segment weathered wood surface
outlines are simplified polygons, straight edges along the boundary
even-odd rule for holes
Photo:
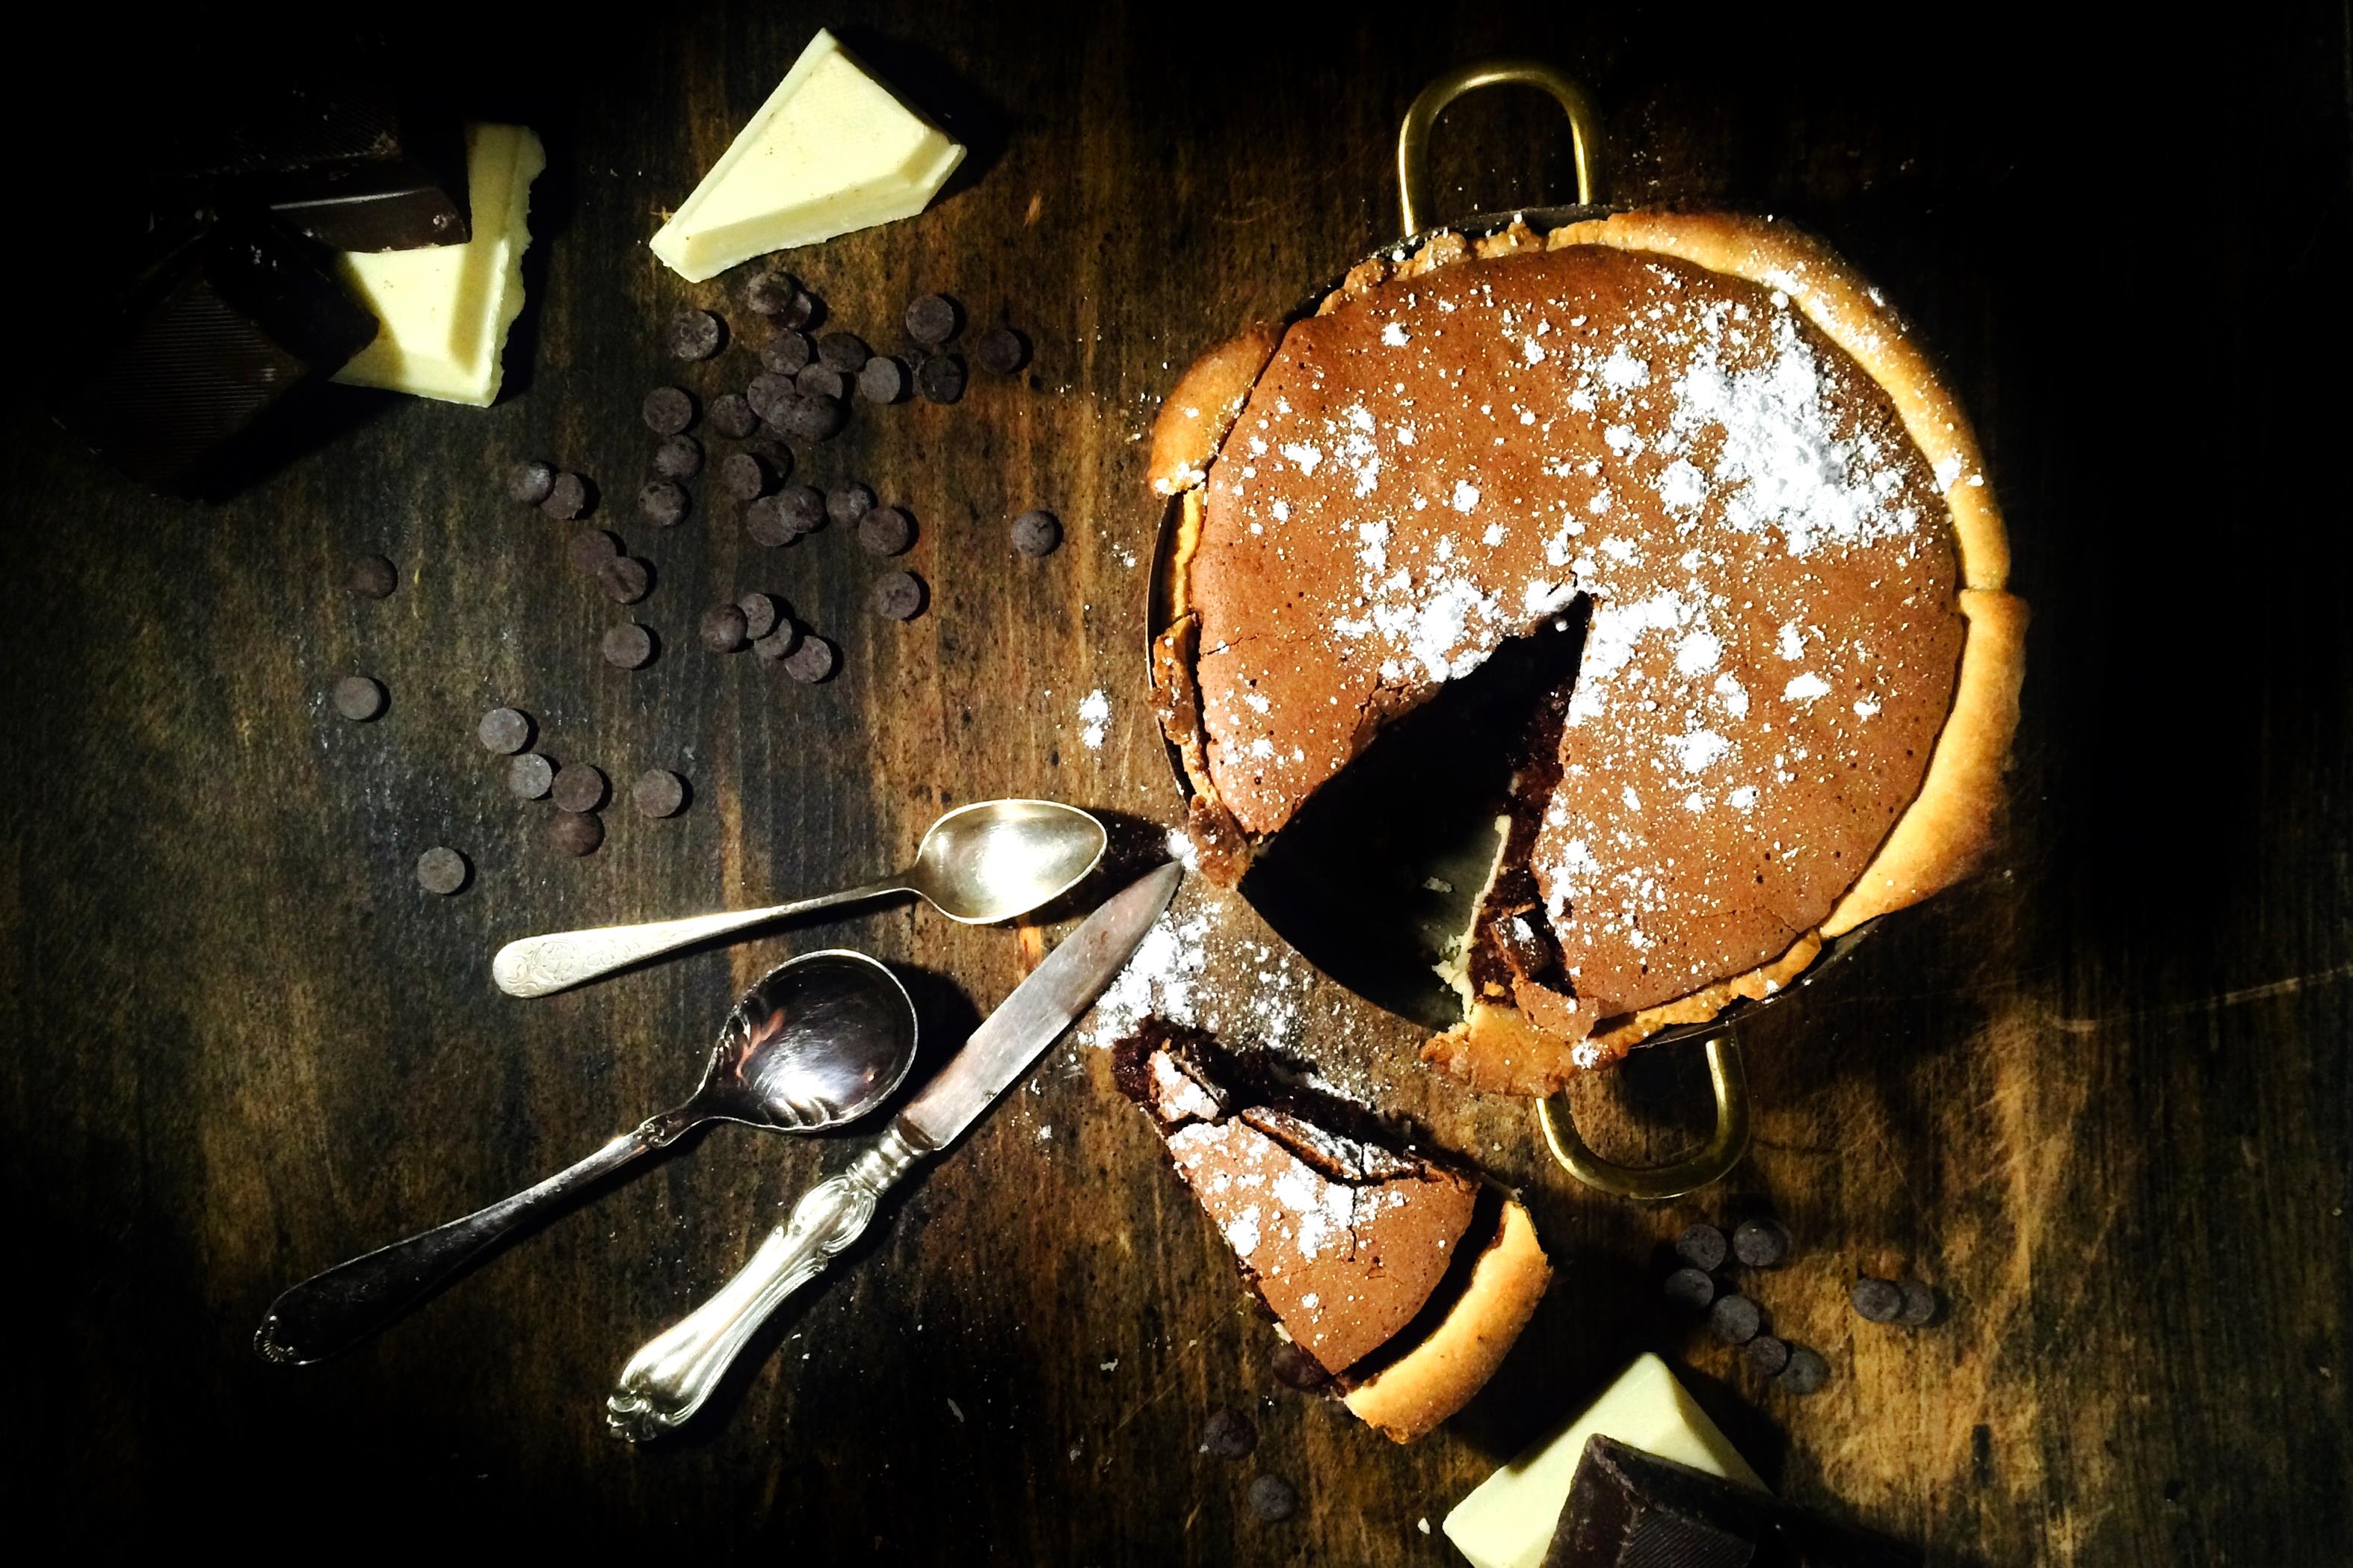
[[[864,611],[873,565],[837,530],[774,553],[751,546],[712,490],[668,534],[630,517],[662,318],[693,300],[758,333],[720,286],[683,287],[640,247],[820,19],[776,7],[688,8],[512,40],[510,97],[550,140],[516,390],[487,413],[352,394],[347,425],[219,508],[149,500],[11,409],[11,562],[0,1005],[17,1342],[10,1515],[101,1548],[138,1540],[290,1542],[318,1524],[442,1543],[483,1531],[831,1561],[1441,1563],[1438,1519],[1495,1461],[1641,1344],[1674,1355],[1782,1489],[1926,1543],[1936,1562],[2338,1563],[2353,1533],[2344,1384],[2353,1131],[2353,779],[2347,695],[2347,16],[2327,6],[2063,48],[2037,29],[1835,32],[1771,17],[1715,33],[1676,6],[1306,26],[1230,48],[1218,27],[1110,5],[839,13],[974,139],[973,165],[930,214],[791,258],[840,321],[887,343],[907,297],[938,288],[1036,340],[1025,384],[976,375],[964,405],[865,411],[806,471],[866,480],[916,516],[931,609],[905,626]],[[941,1040],[1019,978],[1025,938],[889,907],[524,1005],[492,990],[487,956],[513,934],[768,899],[860,878],[905,854],[939,804],[1026,792],[1165,822],[1174,797],[1142,698],[1142,579],[1152,522],[1136,438],[1188,354],[1388,236],[1394,121],[1431,70],[1496,49],[1558,59],[1590,84],[1607,116],[1610,195],[1736,200],[1815,224],[1915,315],[1980,418],[2037,618],[2010,837],[1981,881],[1889,925],[1841,974],[1750,1032],[1757,1151],[1725,1191],[1646,1209],[1577,1190],[1535,1150],[1521,1107],[1458,1096],[1410,1067],[1411,1031],[1333,994],[1313,998],[1306,1047],[1528,1191],[1561,1278],[1498,1386],[1440,1435],[1405,1449],[1276,1384],[1222,1254],[1088,1046],[1067,1044],[777,1330],[714,1412],[678,1442],[633,1452],[604,1435],[598,1402],[628,1351],[714,1287],[839,1148],[722,1128],[511,1251],[356,1354],[305,1372],[262,1366],[248,1341],[269,1297],[304,1273],[520,1186],[684,1092],[733,989],[788,952],[848,942],[913,967]],[[1828,1354],[1835,1381],[1810,1401],[1774,1394],[1654,1305],[1658,1248],[1684,1223],[1761,1202],[1788,1218],[1799,1255],[1757,1290],[1783,1332]],[[493,702],[528,709],[554,756],[688,774],[691,809],[659,825],[616,808],[601,854],[561,861],[472,735]],[[659,584],[640,612],[665,645],[647,672],[607,669],[594,645],[616,612],[562,566],[559,529],[498,499],[502,465],[530,453],[583,468]],[[1565,195],[1566,144],[1544,106],[1504,95],[1450,113],[1437,155],[1449,208]],[[752,586],[777,591],[844,651],[842,676],[813,689],[693,646],[705,602]],[[1678,1058],[1579,1090],[1588,1123],[1619,1151],[1671,1147],[1696,1068]],[[1950,1297],[1947,1321],[1918,1334],[1869,1328],[1842,1303],[1852,1271],[1918,1271]],[[1215,1404],[1252,1409],[1264,1440],[1242,1467],[1197,1451]],[[1031,503],[1059,510],[1071,542],[1043,563],[1014,557],[1003,524]],[[416,889],[414,856],[444,841],[473,858],[474,886],[445,900]],[[323,693],[354,668],[389,686],[385,720],[347,725]],[[402,578],[382,605],[338,590],[347,558],[384,549]],[[1300,1486],[1301,1517],[1265,1526],[1242,1503],[1261,1470]],[[1100,687],[1114,710],[1102,748],[1082,745],[1077,703]],[[681,379],[710,392],[749,376],[743,347]]]

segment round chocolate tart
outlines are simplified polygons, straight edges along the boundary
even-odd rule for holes
[[[1628,212],[1539,234],[1520,223],[1476,241],[1441,231],[1411,251],[1364,264],[1304,319],[1253,328],[1199,360],[1174,390],[1155,428],[1152,482],[1180,507],[1167,587],[1175,615],[1154,648],[1165,725],[1191,784],[1190,824],[1208,866],[1231,878],[1391,722],[1520,640],[1568,651],[1519,726],[1492,738],[1514,764],[1486,888],[1441,967],[1464,1001],[1464,1021],[1430,1042],[1426,1056],[1477,1089],[1538,1095],[1659,1030],[1778,990],[1837,934],[1932,894],[1964,874],[1989,837],[2021,680],[2024,605],[2006,592],[2007,542],[1969,426],[1897,316],[1823,244],[1784,222],[1731,215]]]

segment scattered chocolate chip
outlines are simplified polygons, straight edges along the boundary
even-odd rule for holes
[[[1786,1367],[1790,1358],[1790,1349],[1785,1342],[1774,1336],[1761,1333],[1749,1341],[1745,1349],[1745,1355],[1752,1370],[1761,1376],[1771,1377],[1779,1374]]]
[[[803,292],[798,280],[788,272],[772,271],[754,276],[745,286],[744,297],[747,307],[763,316],[776,317],[788,314]]]
[[[510,470],[507,489],[510,499],[521,505],[537,505],[547,500],[557,476],[557,471],[551,464],[537,460],[527,460],[517,464]]]
[[[602,843],[604,831],[601,821],[594,816],[560,811],[550,825],[547,833],[549,846],[558,853],[574,857],[584,857],[596,851]]]
[[[838,654],[832,644],[821,637],[812,636],[801,638],[797,647],[782,662],[784,669],[794,679],[806,683],[818,683],[829,679],[838,666]]]
[[[744,513],[747,532],[755,543],[766,548],[776,548],[795,542],[801,535],[787,518],[781,496],[771,495],[749,503]]]
[[[626,605],[634,604],[643,599],[651,589],[651,572],[643,561],[626,556],[617,556],[597,569],[596,578],[601,590],[615,603]]]
[[[690,478],[700,472],[704,463],[704,453],[701,443],[691,436],[678,435],[666,437],[657,445],[652,462],[656,472],[665,478],[675,479]]]
[[[1895,1284],[1886,1280],[1865,1277],[1858,1279],[1851,1289],[1850,1296],[1854,1310],[1867,1321],[1877,1323],[1892,1322],[1903,1309],[1903,1293]]]
[[[561,769],[554,776],[552,792],[555,804],[565,812],[583,814],[594,812],[604,803],[607,793],[607,779],[597,767],[583,763],[575,763]]]
[[[1900,1325],[1909,1327],[1924,1326],[1933,1321],[1938,1310],[1938,1300],[1933,1289],[1917,1279],[1905,1279],[1899,1284],[1901,1304],[1894,1321]]]
[[[793,376],[810,363],[816,356],[815,347],[808,336],[803,332],[787,331],[776,333],[761,348],[760,358],[765,370],[780,375]]]
[[[1029,352],[1028,342],[1020,333],[1006,327],[997,327],[982,336],[974,349],[975,357],[984,369],[999,375],[1010,375],[1020,370],[1028,362]]]
[[[782,608],[774,597],[763,592],[749,592],[741,595],[735,603],[743,616],[747,637],[755,639],[768,636],[785,616]]]
[[[753,378],[744,394],[748,406],[762,421],[776,422],[786,399],[798,395],[791,375],[766,373]]]
[[[856,374],[873,355],[871,348],[854,333],[844,330],[823,333],[817,341],[818,354],[823,363],[846,375]]]
[[[1694,1268],[1711,1272],[1722,1266],[1727,1252],[1726,1239],[1723,1232],[1713,1225],[1701,1223],[1689,1226],[1678,1237],[1673,1247],[1676,1255]]]
[[[435,847],[425,851],[417,861],[416,873],[418,883],[426,891],[438,895],[455,894],[466,884],[470,868],[466,858],[459,852],[446,847]]]
[[[586,483],[580,476],[568,472],[560,472],[554,476],[548,493],[540,504],[543,513],[555,521],[571,521],[583,515],[589,508],[589,497]]]
[[[666,346],[672,356],[681,360],[696,361],[708,359],[719,352],[725,340],[725,325],[719,317],[706,310],[690,310],[672,318],[666,330]]]
[[[1750,1268],[1769,1268],[1778,1267],[1787,1258],[1791,1245],[1785,1226],[1776,1220],[1752,1218],[1742,1222],[1736,1229],[1732,1240],[1732,1251],[1739,1262]]]
[[[572,533],[565,545],[566,562],[574,570],[587,575],[594,575],[621,553],[621,541],[608,531],[598,529],[586,529]]]
[[[728,392],[712,400],[708,411],[709,423],[719,434],[732,439],[741,439],[750,437],[759,426],[759,415],[744,394]]]
[[[952,405],[960,400],[965,386],[965,370],[961,357],[950,354],[930,356],[922,362],[916,372],[917,388],[923,398],[934,404]]]
[[[1245,1414],[1229,1406],[1219,1406],[1211,1412],[1204,1424],[1202,1449],[1221,1460],[1238,1461],[1248,1457],[1257,1446],[1259,1435],[1254,1425]]]
[[[909,549],[913,538],[913,524],[906,512],[898,507],[881,506],[868,510],[858,521],[858,537],[862,547],[871,553],[883,556],[896,555]]]
[[[1270,1360],[1270,1369],[1278,1381],[1293,1389],[1308,1391],[1319,1388],[1329,1381],[1329,1373],[1307,1352],[1290,1341],[1278,1342]]]
[[[655,768],[641,773],[632,786],[631,797],[636,809],[649,818],[667,818],[681,809],[685,799],[685,782],[680,775],[669,770]]]
[[[689,507],[689,498],[685,489],[673,479],[654,479],[641,487],[638,496],[638,510],[644,519],[654,525],[665,528],[674,526],[683,520]]]
[[[1296,1511],[1298,1500],[1296,1490],[1289,1482],[1271,1475],[1261,1475],[1251,1482],[1247,1494],[1248,1503],[1252,1512],[1261,1520],[1269,1522],[1280,1522],[1290,1519]]]
[[[691,426],[695,417],[695,402],[688,392],[674,386],[662,386],[650,391],[642,401],[641,413],[645,424],[657,434],[666,436],[679,434]]]
[[[823,395],[804,395],[797,393],[778,408],[776,417],[771,422],[782,434],[808,442],[827,439],[840,429],[847,416],[839,398]]]
[[[362,722],[373,721],[384,711],[388,700],[382,685],[369,677],[353,675],[338,679],[332,689],[332,700],[338,712],[347,720]]]
[[[760,454],[740,450],[720,460],[715,471],[722,487],[738,500],[748,501],[757,499],[771,487],[771,469]]]
[[[847,385],[843,373],[826,363],[818,363],[806,366],[795,375],[795,386],[803,396],[839,399],[845,395]]]
[[[911,572],[901,571],[889,574],[876,581],[871,594],[871,605],[876,612],[887,617],[901,621],[911,620],[922,612],[924,602],[924,586],[921,579]]]
[[[1755,1337],[1763,1326],[1763,1314],[1757,1303],[1749,1298],[1735,1293],[1720,1297],[1710,1309],[1709,1321],[1711,1330],[1719,1340],[1727,1344],[1743,1344]]]
[[[1061,527],[1056,515],[1045,510],[1033,509],[1021,514],[1014,520],[1011,530],[1012,542],[1018,552],[1035,558],[1042,558],[1057,549],[1061,539]]]
[[[395,592],[397,582],[396,571],[388,558],[380,554],[359,556],[353,562],[345,581],[350,593],[370,599],[382,600]]]
[[[857,384],[860,395],[873,403],[884,405],[895,404],[906,395],[910,380],[903,363],[893,357],[878,355],[869,360],[857,373]]]
[[[513,757],[509,764],[508,785],[510,792],[520,799],[534,801],[550,794],[554,774],[554,764],[544,756],[533,752]]]
[[[1685,1267],[1675,1270],[1668,1276],[1663,1288],[1664,1295],[1670,1302],[1694,1310],[1706,1310],[1715,1298],[1716,1287],[1712,1276],[1698,1268]]]
[[[607,663],[625,669],[637,669],[650,662],[654,656],[654,640],[649,629],[633,621],[610,627],[601,638],[601,651]]]
[[[796,535],[812,532],[823,527],[828,520],[827,498],[813,486],[803,483],[787,487],[778,493],[779,510],[785,521]]]
[[[827,515],[832,522],[847,527],[854,523],[876,504],[874,494],[866,485],[851,482],[835,488],[827,493],[826,501]]]
[[[522,752],[531,742],[533,726],[528,715],[510,707],[497,707],[486,712],[478,724],[478,738],[481,745],[493,753],[510,755]]]
[[[700,636],[703,646],[712,652],[724,654],[739,651],[747,645],[747,619],[743,610],[735,605],[719,605],[706,611],[701,622]]]
[[[788,619],[781,619],[768,634],[754,641],[753,647],[760,658],[770,662],[781,661],[794,652],[801,638],[798,627]]]
[[[960,324],[960,311],[953,300],[942,294],[927,294],[911,301],[904,313],[904,323],[909,335],[919,343],[932,348],[944,343],[955,336]]]
[[[1828,1381],[1830,1370],[1826,1362],[1818,1352],[1801,1346],[1789,1348],[1786,1363],[1776,1380],[1778,1385],[1796,1394],[1806,1395],[1818,1392]]]

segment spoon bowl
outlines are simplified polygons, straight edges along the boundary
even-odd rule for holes
[[[815,1131],[857,1120],[887,1100],[911,1070],[918,1043],[918,1016],[901,981],[888,967],[859,952],[827,950],[800,955],[770,971],[738,1000],[720,1029],[702,1086],[687,1109],[705,1117],[792,1131]]]
[[[924,833],[907,885],[953,920],[968,924],[993,924],[1031,911],[1070,890],[1098,863],[1109,839],[1105,829],[1092,816],[1071,806],[1045,800],[1012,799],[977,803],[944,814]]]

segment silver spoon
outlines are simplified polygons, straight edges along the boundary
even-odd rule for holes
[[[284,1292],[273,1302],[255,1338],[258,1353],[273,1363],[307,1363],[333,1354],[383,1327],[438,1289],[486,1248],[595,1182],[707,1121],[723,1120],[786,1131],[810,1132],[853,1121],[884,1100],[904,1079],[915,1056],[918,1017],[903,987],[888,968],[860,952],[835,949],[803,955],[772,970],[737,1001],[717,1037],[702,1084],[686,1104],[649,1120],[574,1165],[532,1187],[476,1213],[337,1266]]]
[[[534,936],[509,943],[493,957],[493,980],[507,994],[526,997],[548,994],[684,946],[742,931],[786,917],[897,892],[913,891],[956,921],[981,925],[1009,920],[1047,904],[1074,886],[1095,866],[1107,843],[1107,833],[1093,816],[1074,807],[1042,800],[1010,799],[979,803],[952,810],[936,820],[923,837],[913,865],[885,879],[845,890],[766,908]]]

